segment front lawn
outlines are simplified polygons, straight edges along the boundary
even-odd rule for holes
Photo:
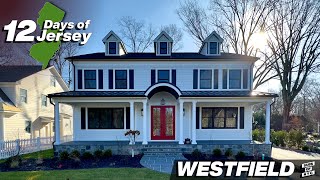
[[[64,170],[42,171],[27,171],[5,172],[0,172],[1,179],[25,179],[32,180],[45,179],[43,180],[52,179],[61,179],[65,180],[67,179],[71,180],[78,179],[128,179],[169,179],[170,175],[154,171],[144,168],[97,168],[93,169],[69,170]]]

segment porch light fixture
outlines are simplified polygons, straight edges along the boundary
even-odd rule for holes
[[[141,116],[143,116],[143,109],[141,109]]]
[[[165,99],[162,98],[161,102],[160,103],[161,105],[165,105],[166,104]]]

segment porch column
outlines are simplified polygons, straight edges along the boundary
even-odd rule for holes
[[[131,130],[135,130],[134,123],[135,120],[133,119],[135,118],[134,115],[134,103],[132,100],[130,103],[130,128]]]
[[[143,101],[143,140],[142,144],[144,144],[144,145],[148,143],[147,140],[147,101]]]
[[[192,144],[197,144],[196,139],[196,103],[197,103],[196,101],[192,101],[192,138],[191,136],[192,140]]]
[[[56,101],[54,107],[54,119],[55,125],[54,123],[55,127],[55,145],[59,145],[60,143],[60,119],[59,115],[60,117],[59,108],[59,103],[60,102]]]
[[[266,104],[266,117],[265,132],[265,144],[271,144],[270,139],[270,113],[271,115],[270,106],[270,101],[267,101]]]
[[[179,119],[180,117],[179,122],[179,134],[180,132],[179,139],[179,144],[183,144],[183,107],[184,101],[180,100],[179,103]]]

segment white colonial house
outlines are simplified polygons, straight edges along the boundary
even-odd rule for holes
[[[56,132],[60,127],[59,115],[61,110],[59,104],[67,104],[72,105],[74,110],[73,119],[73,142],[61,143],[57,134],[55,145],[57,150],[70,149],[64,146],[79,148],[84,151],[107,146],[112,146],[113,142],[125,144],[129,144],[129,139],[124,135],[127,130],[137,130],[141,133],[135,141],[143,148],[153,144],[167,144],[183,146],[187,138],[191,140],[189,147],[200,148],[195,145],[215,145],[219,144],[234,145],[252,145],[252,106],[259,103],[266,103],[266,135],[265,144],[270,148],[270,103],[277,94],[252,92],[253,74],[253,66],[258,58],[235,54],[221,52],[221,45],[224,41],[215,31],[207,37],[198,52],[172,52],[173,39],[165,32],[161,32],[154,40],[154,52],[144,53],[127,52],[123,42],[112,30],[103,39],[105,52],[80,55],[67,58],[74,66],[74,90],[48,95],[55,102],[55,114]]]
[[[41,66],[30,66],[20,65],[18,66],[0,66],[0,142],[3,141],[21,139],[33,139],[39,137],[43,138],[46,137],[54,137],[54,118],[53,114],[54,108],[47,97],[47,94],[64,91],[68,91],[68,87],[53,66],[43,70]],[[72,108],[67,105],[61,105],[62,110],[59,115],[61,126],[59,131],[61,136],[70,135],[72,134]]]

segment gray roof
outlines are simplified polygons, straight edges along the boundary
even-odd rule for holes
[[[0,87],[0,97],[2,100],[2,101],[6,103],[14,106],[14,104],[9,98],[2,90]],[[1,103],[1,99],[0,101]]]
[[[48,97],[147,97],[144,95],[146,91],[70,91],[66,92],[63,92],[51,94],[48,95]],[[249,91],[184,91],[180,92],[182,93],[181,97],[276,97],[279,95],[272,93],[253,92]]]
[[[79,61],[84,60],[89,60],[93,59],[98,60],[115,60],[119,59],[128,60],[147,60],[151,59],[168,60],[184,60],[189,59],[193,60],[197,59],[206,60],[226,60],[230,59],[239,60],[248,60],[255,61],[258,59],[257,57],[241,55],[240,54],[228,53],[221,53],[221,55],[217,56],[209,56],[203,55],[199,53],[193,52],[195,53],[185,52],[174,52],[167,56],[158,56],[154,53],[129,53],[119,56],[105,56],[105,52],[101,52],[97,53],[87,54],[69,57],[67,59]]]
[[[26,77],[42,70],[42,66],[28,66],[24,65],[22,66],[0,66],[0,82],[15,82],[20,80]]]

